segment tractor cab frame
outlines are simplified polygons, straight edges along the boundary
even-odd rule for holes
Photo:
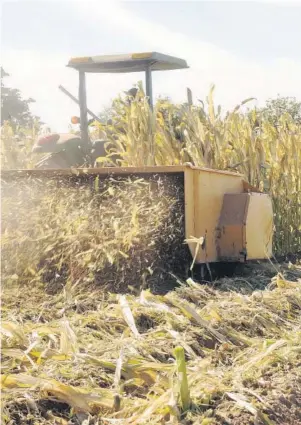
[[[90,142],[88,130],[88,115],[86,89],[86,73],[122,73],[145,72],[145,80],[146,94],[151,108],[153,108],[152,71],[176,70],[189,68],[185,60],[175,57],[155,52],[147,52],[145,53],[139,53],[116,55],[94,56],[81,57],[71,58],[67,66],[77,70],[79,74],[79,80],[78,101],[80,109],[80,122],[81,138],[84,146],[89,146]]]

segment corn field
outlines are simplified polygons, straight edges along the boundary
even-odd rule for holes
[[[212,88],[207,99],[207,107],[179,106],[158,102],[153,115],[146,100],[133,102],[129,108],[117,107],[115,121],[117,125],[111,129],[110,140],[113,152],[120,154],[123,159],[122,165],[172,165],[190,162],[194,165],[239,172],[245,176],[249,183],[271,194],[274,204],[276,236],[274,251],[279,254],[300,251],[301,243],[301,126],[294,123],[289,115],[283,115],[277,128],[266,120],[260,120],[255,111],[249,116],[240,112],[240,108],[246,101],[222,117],[220,108],[215,108]],[[121,124],[122,132],[118,128]],[[176,116],[176,124],[173,123]],[[153,145],[153,156],[151,149]]]
[[[186,276],[184,267],[187,251],[184,239],[183,178],[176,176],[141,178],[137,177],[98,179],[73,175],[67,179],[43,176],[2,180],[1,256],[2,260],[1,313],[1,420],[6,425],[301,425],[301,373],[300,369],[301,323],[301,264],[283,263],[246,264],[235,276],[201,284]],[[96,139],[106,134],[108,158],[117,158],[122,166],[169,165],[186,163],[242,173],[251,184],[272,195],[275,215],[275,254],[299,253],[301,244],[301,198],[300,187],[301,129],[288,114],[283,116],[276,127],[252,111],[249,115],[241,113],[241,105],[225,115],[214,105],[212,89],[204,106],[175,105],[159,99],[152,113],[141,89],[131,105],[116,98],[110,125],[95,124],[91,137]],[[1,132],[2,169],[32,168],[39,158],[31,153],[36,131],[24,130],[20,141],[7,122]]]
[[[301,129],[289,115],[283,115],[276,127],[266,120],[257,115],[255,109],[248,115],[240,113],[240,107],[249,100],[244,101],[233,110],[222,116],[220,107],[215,108],[212,88],[206,100],[206,104],[200,106],[176,105],[159,99],[152,113],[141,87],[136,99],[129,105],[116,98],[113,104],[112,125],[102,126],[97,123],[92,137],[96,137],[105,130],[107,135],[107,150],[110,155],[118,154],[122,158],[121,165],[128,166],[157,165],[174,165],[189,162],[195,165],[242,173],[249,183],[271,194],[274,204],[275,236],[274,253],[281,255],[300,251],[301,239]],[[2,130],[2,168],[33,168],[35,157],[29,153],[33,138],[25,141],[25,147],[19,148],[13,138],[12,130],[7,124]]]

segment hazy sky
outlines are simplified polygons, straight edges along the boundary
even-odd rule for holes
[[[25,1],[1,1],[1,64],[11,77],[6,80],[8,84],[20,89],[24,95],[37,99],[33,110],[56,131],[66,131],[72,114],[78,114],[77,106],[58,90],[58,85],[62,84],[77,96],[77,72],[65,67],[70,57],[145,51],[157,51],[186,59],[191,69],[185,70],[155,73],[153,79],[155,97],[159,94],[171,96],[174,101],[185,100],[187,86],[192,89],[195,102],[207,95],[211,82],[216,84],[216,101],[226,108],[232,107],[247,97],[256,97],[259,103],[278,94],[301,97],[300,77],[301,73],[301,4],[289,2],[272,2],[160,1],[119,2],[111,1]],[[121,91],[129,88],[144,76],[140,73],[123,75],[88,75],[88,107],[97,113]]]

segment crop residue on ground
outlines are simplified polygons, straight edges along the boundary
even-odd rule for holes
[[[219,280],[214,286],[200,285],[190,280],[182,287],[163,296],[153,294],[143,290],[139,296],[106,294],[101,289],[88,291],[80,286],[68,285],[56,295],[46,295],[43,286],[20,285],[16,282],[3,287],[2,300],[2,418],[8,424],[144,424],[274,424],[300,424],[300,388],[301,384],[300,361],[300,324],[301,294],[300,269],[296,266],[286,272],[287,280],[278,274],[264,290],[270,279],[270,274],[251,272],[249,277]],[[178,346],[184,347],[190,396],[190,409],[184,414],[180,411],[179,377],[176,372],[174,349]]]

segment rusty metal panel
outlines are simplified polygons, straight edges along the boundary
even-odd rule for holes
[[[164,174],[184,172],[186,166],[165,166],[151,167],[144,166],[140,167],[112,167],[90,168],[83,168],[57,169],[50,169],[46,170],[42,169],[16,170],[2,170],[1,175],[5,178],[13,178],[17,176],[22,177],[51,177],[72,176],[76,175],[77,176],[96,176],[96,175],[105,177],[110,176],[121,176],[141,174]]]
[[[95,175],[104,176],[113,175],[117,176],[121,175],[144,174],[162,174],[177,173],[187,171],[187,170],[200,171],[206,174],[213,174],[219,176],[231,176],[242,179],[242,175],[237,173],[233,173],[229,171],[218,170],[214,170],[210,168],[197,167],[187,162],[185,165],[146,166],[136,167],[112,167],[90,168],[78,168],[62,169],[58,170],[54,169],[42,170],[33,169],[23,170],[1,170],[1,174],[6,178],[15,177],[16,175],[30,177],[28,176],[39,177],[48,176],[52,177],[58,176],[79,175]]]
[[[1,174],[6,178],[12,178],[16,176],[27,176],[40,177],[47,176],[52,177],[70,175],[91,175],[108,176],[115,175],[117,176],[122,175],[145,174],[159,174],[184,172],[188,170],[199,171],[207,174],[211,174],[219,176],[231,176],[242,179],[242,174],[234,173],[228,171],[218,170],[193,166],[189,162],[184,165],[161,166],[119,167],[86,168],[56,169],[50,170],[34,169],[12,170],[1,170]]]
[[[246,256],[246,221],[248,210],[250,194],[246,193],[232,194],[226,193],[223,198],[223,203],[219,220],[216,232],[216,244],[218,255],[218,259],[221,261],[244,261]]]

